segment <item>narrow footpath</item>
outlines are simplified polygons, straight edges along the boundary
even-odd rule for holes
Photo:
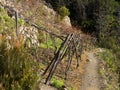
[[[88,59],[85,67],[85,71],[82,77],[82,82],[80,90],[100,90],[100,83],[99,79],[100,81],[99,76],[98,70],[99,68],[99,61],[95,55],[94,52],[92,52],[88,53],[88,57],[87,55]]]

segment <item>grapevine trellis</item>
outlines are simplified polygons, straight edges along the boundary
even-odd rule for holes
[[[44,26],[40,26],[34,23],[31,23],[30,21],[23,19],[23,20],[31,26],[35,27],[35,28],[39,30],[37,31],[41,31],[41,30],[47,33],[46,36],[49,34],[50,35],[55,37],[53,38],[58,38],[62,40],[62,42],[59,48],[57,49],[59,50],[56,49],[54,56],[49,64],[46,68],[42,75],[42,76],[46,75],[47,72],[48,74],[48,75],[45,81],[45,84],[47,84],[51,79],[58,65],[63,59],[67,57],[67,61],[68,59],[67,64],[65,70],[65,78],[67,78],[67,75],[72,62],[74,55],[77,63],[76,67],[78,67],[80,63],[81,59],[82,52],[87,48],[88,48],[93,45],[89,45],[92,44],[97,40],[94,38],[89,37],[91,36],[84,35],[78,32],[79,33],[70,32],[63,35],[59,35],[54,33],[55,32],[50,32],[52,31],[48,29]],[[16,18],[16,33],[18,37],[18,24],[17,26],[18,22],[18,15],[19,14],[15,13],[16,15],[15,14]],[[55,45],[56,47],[54,40],[52,40],[55,48]],[[17,11],[13,11],[15,12]],[[47,41],[46,42],[47,44]]]

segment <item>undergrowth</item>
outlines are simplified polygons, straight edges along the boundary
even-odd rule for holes
[[[0,25],[1,23],[0,28],[0,33],[4,33],[2,34],[8,33],[14,30],[15,25],[15,21],[7,15],[7,13],[4,8],[0,7]]]
[[[37,83],[39,78],[38,75],[39,73],[38,72],[40,68],[39,69],[39,64],[37,62],[24,46],[22,45],[21,41],[18,41],[18,39],[13,39],[15,38],[11,37],[11,40],[8,40],[6,35],[2,36],[0,38],[0,63],[1,61],[0,66],[0,83],[1,83],[3,88],[5,88],[5,90],[35,90],[35,88],[36,88],[38,84]]]
[[[40,65],[39,64],[29,50],[32,50],[25,47],[24,48],[24,43],[22,35],[21,37],[20,35],[19,40],[15,35],[15,23],[14,19],[10,18],[7,13],[5,9],[1,7],[0,8],[0,42],[0,90],[2,89],[3,90],[36,90],[37,87],[38,89],[38,80],[40,79],[39,76]],[[23,24],[24,23],[23,20],[19,19],[18,21],[19,25]]]
[[[112,51],[108,50],[107,50],[104,52],[99,53],[99,55],[102,61],[101,62],[101,67],[99,71],[101,75],[104,80],[104,82],[103,82],[105,86],[104,90],[119,90],[120,89],[119,86],[119,82],[118,81],[119,75],[117,71],[118,66],[117,65],[117,60],[116,56]]]
[[[51,83],[52,83],[52,87],[53,86],[60,90],[64,90],[63,85],[64,87],[64,81],[62,80],[57,79],[54,77],[53,76]]]

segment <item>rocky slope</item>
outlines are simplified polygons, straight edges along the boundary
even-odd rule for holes
[[[38,25],[39,27],[39,25],[46,28],[47,29],[51,32],[58,33],[56,34],[61,34],[61,30],[65,31],[66,33],[66,29],[69,30],[67,29],[72,29],[71,23],[69,17],[66,16],[63,20],[59,20],[59,16],[53,9],[49,8],[45,2],[41,0],[34,1],[34,0],[27,1],[21,0],[17,2],[18,1],[8,0],[10,1],[2,0],[0,2],[1,3],[1,7],[5,8],[5,11],[6,9],[8,15],[13,19],[15,19],[15,13],[18,12],[18,34],[23,36],[24,38],[24,42],[28,41],[29,45],[28,46],[32,45],[36,45],[39,46],[38,33],[42,34],[42,37],[43,35],[45,39],[45,33],[39,30],[32,26],[28,25],[26,25],[26,21],[28,21],[33,24],[33,23]]]

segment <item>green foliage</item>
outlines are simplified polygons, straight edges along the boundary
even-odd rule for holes
[[[17,39],[13,39],[13,37],[10,41],[6,39],[6,36],[1,36],[0,51],[0,69],[1,67],[0,72],[0,82],[5,86],[3,87],[7,90],[32,90],[36,88],[38,84],[37,83],[38,78],[39,80],[38,75],[39,65],[33,57],[27,50],[28,49],[24,48],[22,44]]]
[[[63,6],[59,9],[59,13],[63,19],[65,16],[71,15],[70,14],[69,9],[68,9],[64,6]]]
[[[21,0],[16,0],[18,4]]]
[[[51,40],[50,39],[47,43],[45,42],[41,43],[40,47],[43,48],[54,48]]]
[[[62,89],[62,86],[64,86],[64,82],[61,80],[55,79],[57,78],[52,78],[52,86],[53,86],[59,89]]]
[[[82,27],[84,30],[85,32],[86,29],[90,29],[90,27],[92,27],[94,23],[94,21],[90,20],[85,20],[81,22],[80,22]],[[89,32],[91,31],[86,31]]]
[[[53,38],[51,39],[49,38],[46,44],[46,41],[45,43],[46,40],[45,41],[42,35],[40,38],[39,36],[39,40],[41,44],[40,43],[40,47],[45,49],[48,48],[52,49],[57,49],[58,50],[62,42],[61,39],[57,38],[55,38],[54,37],[54,41],[52,40]],[[56,48],[54,47],[56,46]],[[46,37],[46,36],[45,35],[45,37]],[[44,41],[43,42],[43,40],[44,40]],[[55,43],[55,46],[54,45]]]
[[[62,40],[58,38],[56,40],[56,46],[58,50],[61,45],[62,41]]]
[[[104,79],[105,80],[108,82],[105,84],[106,86],[104,90],[119,90],[119,83],[118,85],[119,81],[118,78],[119,80],[119,75],[117,71],[117,66],[118,68],[117,63],[117,59],[115,54],[113,54],[113,52],[109,50],[105,50],[107,51],[102,52],[99,54],[101,59],[104,60],[104,64],[102,65],[102,69],[101,67],[99,71],[101,75]]]
[[[111,51],[107,50],[109,51],[106,51],[102,53],[101,54],[102,59],[105,61],[108,68],[112,68],[110,69],[114,71],[117,69],[116,62],[117,60],[115,54],[114,55]]]
[[[103,69],[100,69],[99,71],[100,75],[102,75],[103,77],[104,73]]]
[[[119,19],[120,15],[119,13],[118,13],[120,9],[120,4],[114,0],[101,0],[100,2],[99,0],[100,7],[99,11],[100,11],[99,17],[97,21],[98,26],[99,24],[99,28],[97,28],[97,29],[99,33],[98,36],[99,34],[99,46],[111,50],[111,53],[113,54],[108,53],[103,53],[106,54],[103,56],[105,61],[106,61],[107,65],[108,68],[112,68],[110,70],[114,72],[115,72],[114,70],[116,70],[117,75],[118,73],[120,77],[120,70],[119,67],[120,69],[119,63],[120,65],[120,47],[119,43],[120,45],[119,41],[120,35],[119,37],[120,33],[119,31],[120,29],[120,22],[119,24],[120,18]],[[119,84],[120,82],[120,78],[119,79]],[[107,56],[105,56],[107,54],[109,55]],[[115,58],[112,58],[113,57]]]
[[[14,29],[15,23],[15,21],[8,16],[6,10],[5,12],[4,8],[0,7],[0,25],[1,23],[0,28],[0,33],[4,33],[11,32],[10,30]]]
[[[68,87],[68,90],[77,90],[72,87]]]
[[[25,24],[25,21],[23,19],[19,18],[18,19],[18,24],[21,25]]]
[[[102,36],[100,39],[100,43],[99,41],[100,46],[106,48],[110,49],[114,49],[117,48],[116,41],[117,40],[113,37]]]
[[[65,1],[67,0],[44,0],[48,3],[52,3],[51,4],[56,11],[59,9],[57,8],[61,8],[60,7],[65,5]]]

